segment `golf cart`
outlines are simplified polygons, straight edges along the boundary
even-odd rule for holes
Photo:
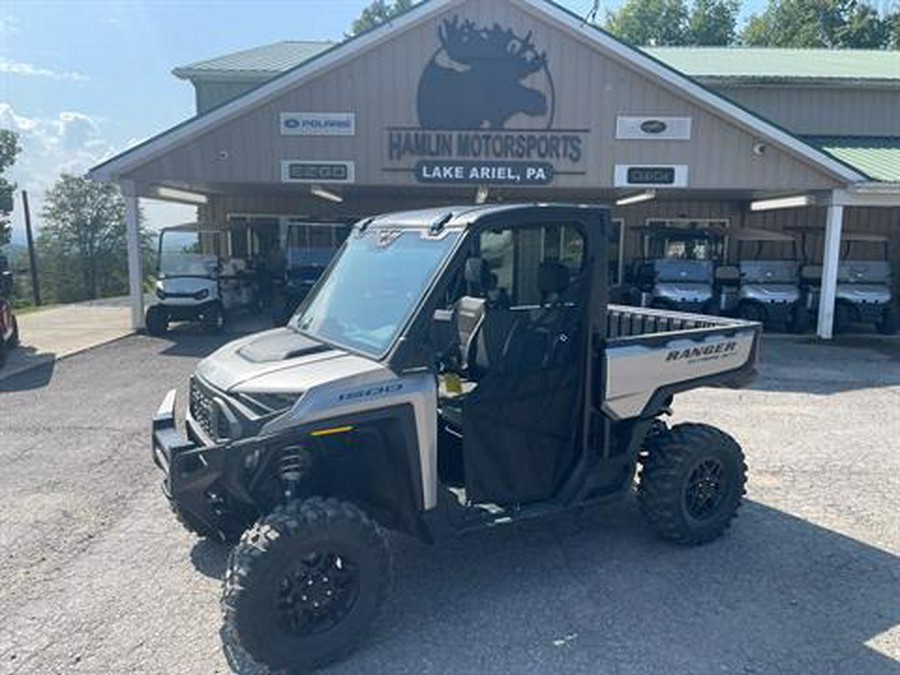
[[[163,491],[180,522],[202,536],[239,541],[230,556],[222,593],[226,631],[248,654],[273,670],[312,668],[341,657],[364,635],[385,597],[391,569],[384,527],[431,542],[468,532],[621,499],[631,494],[638,469],[637,500],[650,526],[664,539],[691,546],[716,540],[732,522],[744,493],[746,467],[740,445],[726,433],[705,424],[665,424],[675,393],[710,384],[739,386],[754,376],[760,325],[742,320],[607,304],[606,258],[608,211],[605,207],[542,204],[450,207],[369,218],[357,223],[331,265],[288,325],[231,342],[201,362],[190,380],[184,433],[175,425],[176,391],[168,392],[152,423],[152,457],[164,475]]]
[[[157,336],[165,334],[171,321],[200,321],[208,330],[217,331],[222,329],[228,312],[238,307],[251,305],[253,298],[249,276],[244,274],[243,261],[235,259],[223,262],[219,256],[221,232],[214,230],[201,230],[199,224],[191,223],[163,229],[159,238],[157,279],[155,293],[158,301],[147,309],[145,319],[148,334]]]
[[[723,237],[721,232],[708,228],[698,229],[667,226],[650,226],[636,229],[641,238],[643,258],[635,261],[632,270],[632,285],[637,291],[632,303],[640,306],[712,314],[718,311],[718,303],[714,294],[714,277],[716,262],[721,258],[723,247]]]
[[[889,251],[889,240],[885,237],[865,233],[843,232],[841,238],[834,316],[834,331],[838,333],[847,332],[852,323],[872,323],[881,334],[894,335],[898,329],[898,308],[892,293],[892,275]],[[810,312],[817,312],[820,298],[822,269],[821,264],[803,266],[801,273],[804,284],[805,303]],[[812,259],[807,250],[814,235],[824,236],[822,230],[802,229],[804,252]]]
[[[18,346],[19,342],[19,333],[17,320],[12,310],[11,298],[13,286],[13,278],[12,273],[8,268],[7,258],[0,253],[0,369],[5,365],[8,351]]]
[[[800,265],[796,238],[790,235],[758,229],[746,228],[729,233],[729,243],[737,264],[733,266],[721,266],[717,272],[717,278],[722,279],[728,271],[727,267],[734,267],[734,285],[724,283],[721,292],[722,303],[721,308],[725,313],[735,313],[744,319],[766,323],[782,324],[795,333],[805,332],[809,327],[809,313],[801,298],[799,271]]]

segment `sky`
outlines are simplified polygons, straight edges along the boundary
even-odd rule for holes
[[[0,4],[0,127],[18,130],[23,148],[9,177],[29,193],[33,222],[39,228],[43,194],[62,172],[82,173],[97,163],[194,115],[193,86],[170,73],[175,67],[256,46],[288,39],[340,40],[369,0],[95,0],[3,0]],[[191,208],[144,201],[144,211],[149,225],[154,228],[192,219]],[[24,237],[21,197],[17,192],[13,220],[14,242],[21,243]],[[594,0],[562,0],[561,4],[580,15],[588,14]],[[765,0],[746,0],[743,13],[759,10]],[[601,17],[620,0],[604,0],[599,3]]]

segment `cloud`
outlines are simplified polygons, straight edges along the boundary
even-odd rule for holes
[[[0,74],[16,75],[28,77],[41,77],[61,81],[61,80],[76,81],[82,82],[90,79],[89,77],[76,71],[69,71],[63,72],[37,66],[29,63],[13,61],[4,57],[0,57]]]
[[[61,173],[82,174],[96,164],[113,155],[117,149],[103,137],[103,120],[76,111],[64,111],[51,118],[31,117],[17,114],[9,103],[0,102],[0,127],[18,132],[21,150],[9,172],[9,179],[28,191],[32,206],[33,216],[38,217],[43,204],[43,194],[58,178]],[[18,199],[13,214],[14,230],[21,226],[23,219]]]
[[[56,181],[61,173],[80,175],[134,143],[136,139],[130,139],[121,147],[107,140],[107,120],[75,111],[63,111],[52,117],[30,117],[18,114],[9,103],[0,102],[0,128],[12,129],[18,133],[22,150],[9,172],[9,179],[28,191],[32,214],[36,227],[40,226],[45,193]],[[181,205],[148,203],[144,205],[148,224],[151,228],[195,219],[194,208]],[[17,194],[13,217],[13,239],[18,243],[24,239],[24,222],[19,195]]]
[[[19,32],[21,22],[15,16],[8,15],[0,17],[0,35],[11,35]]]

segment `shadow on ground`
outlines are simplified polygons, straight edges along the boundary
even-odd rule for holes
[[[657,541],[644,525],[633,504],[498,529],[429,547],[398,536],[393,539],[395,570],[393,596],[363,647],[329,673],[387,672],[620,673],[898,673],[897,662],[868,642],[900,623],[900,562],[896,556],[757,503],[749,503],[726,538],[705,547],[687,549]],[[228,548],[198,544],[192,556],[205,573],[223,574]],[[245,655],[230,636],[223,633],[223,650],[234,672],[244,675],[266,672]]]
[[[56,355],[52,353],[38,352],[34,347],[20,346],[8,352],[8,360],[0,372],[0,392],[22,391],[43,388],[51,381],[55,367]]]

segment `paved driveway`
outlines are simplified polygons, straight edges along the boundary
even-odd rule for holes
[[[643,525],[633,503],[492,531],[431,548],[400,537],[394,540],[396,581],[382,621],[361,650],[329,672],[444,673],[850,674],[900,673],[900,523],[897,507],[900,488],[900,349],[895,341],[810,348],[793,341],[767,341],[761,380],[748,390],[699,390],[676,400],[677,416],[720,424],[743,442],[750,463],[749,501],[725,539],[695,550],[658,542]],[[59,362],[51,376],[38,370],[0,382],[0,495],[0,673],[259,673],[258,669],[221,647],[217,601],[227,550],[185,534],[167,512],[146,447],[150,416],[168,386],[183,385],[197,360],[215,345],[209,337],[184,333],[175,342],[133,336]]]

